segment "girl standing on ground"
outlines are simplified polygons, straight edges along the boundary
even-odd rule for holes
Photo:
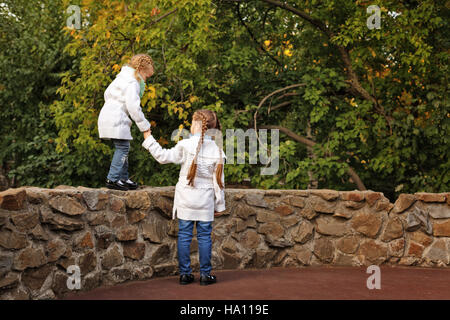
[[[177,185],[176,183],[173,211],[173,219],[178,218],[179,226],[177,246],[180,276],[180,284],[188,284],[194,281],[190,264],[190,246],[193,235],[193,227],[196,223],[200,265],[200,285],[206,285],[216,283],[216,276],[210,274],[212,268],[211,261],[212,242],[211,238],[212,224],[215,216],[219,216],[225,209],[224,182],[224,158],[226,158],[221,146],[217,145],[210,135],[206,135],[207,130],[211,129],[212,135],[222,134],[220,122],[215,112],[206,109],[196,110],[193,116],[190,138],[181,140],[172,149],[163,149],[149,132],[144,133],[145,140],[142,144],[160,164],[171,163],[181,164],[181,168]]]
[[[115,146],[115,150],[107,177],[106,182],[106,187],[119,190],[134,190],[138,188],[138,184],[129,179],[128,168],[128,155],[132,138],[130,129],[132,122],[129,117],[130,115],[142,133],[150,129],[150,124],[145,117],[140,106],[140,101],[143,95],[145,88],[145,82],[154,72],[153,60],[147,54],[139,54],[132,57],[128,65],[124,65],[114,81],[109,85],[104,94],[105,103],[99,114],[98,123],[99,137],[102,139],[112,140]]]

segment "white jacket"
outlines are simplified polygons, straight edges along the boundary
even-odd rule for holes
[[[130,115],[142,133],[150,129],[150,124],[145,117],[140,106],[140,86],[134,75],[135,70],[128,66],[123,66],[121,71],[113,81],[107,88],[104,94],[105,103],[99,114],[98,125],[99,137],[107,139],[116,139],[133,140],[130,129],[132,122],[129,117]]]
[[[215,173],[220,159],[220,149],[208,134],[204,136],[204,141],[197,158],[197,169],[193,187],[188,185],[187,175],[191,164],[193,160],[198,143],[200,139],[200,135],[196,134],[187,139],[180,140],[172,149],[163,149],[151,134],[141,145],[148,150],[157,161],[162,164],[169,163],[181,164],[181,168],[178,181],[176,185],[175,192],[173,210],[173,219],[177,217],[184,220],[205,221],[214,221],[214,211],[220,212],[225,210],[225,199],[224,190],[219,187],[217,182]],[[223,164],[225,164],[226,156],[222,149]],[[225,187],[224,173],[222,171],[222,183]]]

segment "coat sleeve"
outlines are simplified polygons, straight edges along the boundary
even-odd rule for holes
[[[184,154],[183,147],[180,140],[172,149],[166,149],[162,148],[158,142],[154,138],[151,134],[142,144],[143,147],[148,150],[157,161],[162,164],[171,163],[180,164],[182,163]]]
[[[215,197],[215,212],[221,212],[225,210],[226,210],[225,203],[225,196],[224,189],[221,189],[218,184],[216,176],[217,165],[215,172],[214,170],[213,181]],[[221,178],[222,182],[222,185],[225,186],[224,174],[224,170],[222,170],[222,174]]]
[[[140,99],[139,92],[140,88],[133,83],[129,83],[125,91],[125,104],[129,114],[136,124],[141,132],[147,131],[151,126],[142,111],[140,104]]]

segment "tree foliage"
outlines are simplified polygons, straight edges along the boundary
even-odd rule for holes
[[[189,127],[192,113],[198,108],[208,108],[217,112],[225,129],[249,129],[256,128],[280,128],[280,167],[276,175],[266,176],[260,174],[261,165],[248,164],[248,155],[246,164],[225,165],[226,183],[248,183],[257,188],[302,188],[315,187],[342,190],[365,188],[383,192],[392,199],[402,192],[440,192],[449,190],[449,165],[448,36],[449,11],[444,2],[428,0],[419,2],[390,0],[378,1],[313,0],[301,1],[164,0],[144,1],[66,1],[41,8],[20,0],[4,1],[15,15],[33,21],[34,26],[2,13],[2,31],[0,60],[2,93],[2,160],[5,164],[14,155],[15,164],[9,174],[23,183],[43,185],[63,184],[102,186],[111,160],[113,149],[110,143],[98,139],[97,118],[103,103],[103,91],[134,53],[148,53],[155,60],[156,72],[148,83],[141,107],[153,126],[153,133],[165,148],[173,146],[170,136],[174,130]],[[173,185],[178,180],[178,166],[159,166],[141,146],[142,136],[133,124],[130,169],[131,178],[148,185]],[[80,30],[67,28],[65,8],[72,4],[80,5],[83,25]],[[377,5],[381,10],[381,25],[379,29],[368,29],[368,5]],[[48,176],[39,175],[38,168],[49,167]]]

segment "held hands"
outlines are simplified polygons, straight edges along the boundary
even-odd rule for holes
[[[144,139],[147,139],[151,134],[151,129],[148,130],[144,132],[143,131]]]
[[[218,217],[222,216],[225,212],[226,211],[222,211],[220,212],[214,212],[214,217]]]

